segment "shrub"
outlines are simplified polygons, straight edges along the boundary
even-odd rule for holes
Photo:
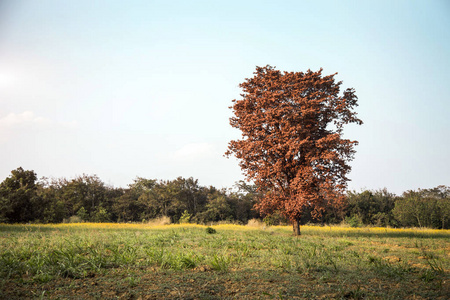
[[[110,215],[107,211],[106,209],[101,206],[99,206],[95,212],[92,218],[92,221],[97,222],[106,222],[110,221]]]
[[[189,223],[191,218],[191,214],[186,210],[185,209],[179,220],[180,225],[181,224],[185,223]]]
[[[89,217],[89,215],[85,208],[83,207],[81,207],[78,211],[76,215],[82,220],[84,221],[88,221]]]
[[[345,218],[345,222],[350,226],[354,228],[359,227],[363,224],[361,217],[357,216],[359,215],[354,215],[351,217],[347,217]]]
[[[270,215],[265,216],[263,220],[267,227],[268,226],[285,225],[289,223],[287,219],[278,211],[276,211],[276,212]]]
[[[209,234],[215,234],[216,232],[217,231],[213,228],[209,227],[206,228],[206,233]]]

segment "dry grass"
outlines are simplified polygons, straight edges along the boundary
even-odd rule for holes
[[[170,218],[166,216],[163,216],[158,218],[149,220],[146,224],[150,226],[160,226],[167,225],[171,224],[171,222]]]
[[[252,227],[262,229],[266,229],[266,227],[267,227],[265,223],[257,219],[252,219],[248,221],[247,225],[248,227]]]

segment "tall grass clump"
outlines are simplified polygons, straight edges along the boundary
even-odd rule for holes
[[[222,272],[228,272],[232,261],[230,256],[226,254],[219,254],[215,253],[210,260],[210,267],[214,270]]]

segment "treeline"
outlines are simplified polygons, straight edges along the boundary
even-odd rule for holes
[[[168,181],[140,178],[135,179],[127,188],[117,188],[106,185],[95,175],[82,175],[70,180],[64,178],[58,179],[43,178],[38,180],[34,171],[28,171],[18,168],[0,184],[0,222],[7,223],[24,223],[28,222],[45,223],[59,223],[74,217],[82,221],[99,222],[141,222],[163,216],[169,217],[171,222],[176,223],[183,217],[183,221],[202,223],[224,221],[245,223],[250,219],[260,217],[253,208],[256,194],[252,187],[242,182],[238,186],[238,190],[234,192],[213,187],[204,187],[199,185],[197,180],[190,178],[185,179],[181,177]]]
[[[257,218],[263,219],[269,226],[288,222],[280,215],[262,216],[253,208],[259,196],[254,186],[241,182],[237,183],[235,189],[231,190],[200,186],[197,179],[179,177],[178,179],[164,181],[137,177],[127,188],[116,188],[107,185],[95,175],[83,175],[69,180],[64,178],[58,179],[38,178],[34,172],[18,168],[0,184],[0,223],[58,223],[70,221],[109,222],[143,222],[163,216],[168,217],[172,223],[187,222],[206,224],[212,222],[225,221],[245,224],[251,219]],[[385,190],[354,192],[348,192],[345,206],[338,209],[330,208],[318,219],[313,219],[306,209],[301,223],[312,223],[331,224],[345,222],[353,226],[372,225],[376,226],[409,227],[450,228],[450,187],[440,186],[433,189],[404,192],[402,196],[397,196]]]
[[[350,192],[347,195],[347,204],[345,220],[352,226],[367,225],[399,227],[424,227],[440,229],[450,229],[450,187],[441,185],[435,188],[429,189],[420,189],[417,191],[408,191],[403,193],[402,196],[396,196],[385,189],[376,191]]]

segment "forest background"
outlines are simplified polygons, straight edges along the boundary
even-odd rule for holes
[[[197,179],[179,177],[173,180],[160,180],[137,177],[127,188],[118,188],[107,185],[96,175],[83,175],[70,179],[63,178],[53,179],[43,177],[39,179],[34,171],[18,167],[0,184],[0,223],[28,223],[95,222],[147,222],[152,219],[164,217],[172,223],[189,223],[210,224],[216,222],[224,222],[245,224],[252,219],[262,219],[268,226],[289,223],[279,213],[264,217],[253,208],[259,196],[256,187],[243,181],[238,181],[232,189],[219,189],[213,186],[201,186]],[[313,218],[308,211],[304,212],[301,223],[330,224],[344,223],[353,227],[364,225],[398,227],[425,227],[443,229],[450,229],[450,187],[441,185],[430,189],[407,190],[401,196],[390,193],[387,189],[352,191],[348,192],[344,206],[337,208],[330,207],[320,218]]]

